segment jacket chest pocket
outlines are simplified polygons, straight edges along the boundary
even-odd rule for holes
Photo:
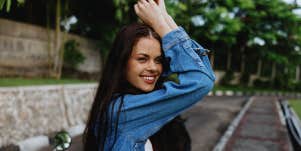
[[[134,148],[135,151],[144,151],[145,141],[139,141],[135,143]]]

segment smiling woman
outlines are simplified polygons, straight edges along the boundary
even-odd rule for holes
[[[102,74],[86,127],[84,135],[84,147],[86,151],[130,151],[134,150],[141,151],[145,150],[145,143],[149,150],[166,150],[165,146],[157,144],[163,137],[154,134],[161,131],[164,126],[169,123],[187,109],[199,101],[212,89],[215,78],[208,57],[202,54],[206,50],[189,37],[182,27],[178,27],[171,17],[167,13],[165,7],[164,0],[158,0],[156,4],[153,0],[139,0],[134,7],[136,13],[145,24],[135,23],[125,26],[118,32],[109,55]],[[167,149],[183,151],[189,149],[186,144],[172,144],[173,149]],[[164,81],[167,76],[174,73],[178,75],[178,83],[171,81]],[[171,127],[165,127],[168,133],[173,138],[175,129]],[[184,142],[180,139],[177,139],[177,143]]]
[[[128,60],[126,72],[127,72],[127,81],[133,84],[133,86],[145,92],[149,92],[153,90],[157,81],[159,78],[161,74],[163,69],[162,64],[162,55],[161,48],[159,40],[154,38],[150,36],[151,37],[143,38],[139,39],[135,46],[134,45],[133,50],[130,59]]]

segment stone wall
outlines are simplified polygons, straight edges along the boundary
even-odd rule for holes
[[[69,85],[47,86],[32,86],[24,87],[4,88],[0,88],[0,146],[18,142],[29,137],[45,134],[47,134],[81,124],[85,124],[94,96],[98,84],[79,84],[77,85]]]
[[[0,19],[0,76],[23,76],[30,77],[41,76],[45,76],[49,75],[48,66],[50,62],[54,62],[54,58],[58,56],[58,52],[54,52],[55,36],[54,38],[55,32],[52,30],[48,30],[45,28],[28,24],[22,23],[17,22],[4,19]],[[61,35],[66,41],[70,39],[74,39],[80,44],[79,49],[86,58],[85,62],[79,65],[80,66],[76,69],[81,72],[94,73],[99,73],[101,70],[101,57],[99,53],[99,49],[95,40],[85,38],[72,34],[67,34],[64,36],[63,32]]]

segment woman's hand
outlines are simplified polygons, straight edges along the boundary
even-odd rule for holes
[[[140,0],[136,3],[134,7],[136,13],[140,18],[142,20],[147,24],[151,26],[152,26],[159,23],[157,22],[162,22],[164,19],[160,9],[156,3],[152,0],[147,1],[145,0]]]
[[[157,3],[162,13],[162,15],[165,15],[163,16],[168,15],[165,4],[164,0],[157,0]]]
[[[158,5],[165,20],[169,26],[172,30],[178,28],[177,24],[175,22],[172,18],[168,13],[166,9],[165,2],[164,0],[157,0]]]
[[[169,26],[164,17],[162,11],[159,6],[153,1],[155,0],[147,0],[149,1],[143,0],[139,0],[137,4],[134,5],[134,8],[136,13],[142,21],[149,25],[150,26],[162,37],[167,33],[171,31],[172,30]],[[160,1],[162,0],[158,0]]]

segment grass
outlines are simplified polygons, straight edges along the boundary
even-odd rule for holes
[[[46,78],[35,78],[31,79],[19,78],[0,78],[0,87],[7,87],[20,86],[24,86],[41,85],[46,85],[63,84],[72,84],[89,83],[95,83],[96,81],[81,80],[75,79],[59,79],[61,80]]]
[[[301,100],[289,100],[289,103],[290,105],[294,110],[299,117],[300,120],[301,118]]]

